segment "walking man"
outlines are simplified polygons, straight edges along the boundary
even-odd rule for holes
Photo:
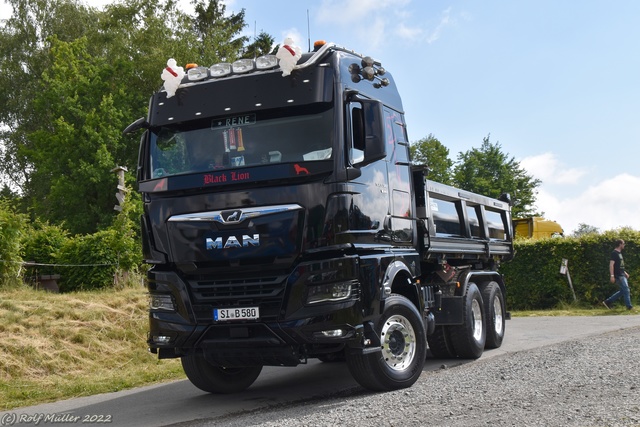
[[[626,306],[630,310],[633,308],[630,297],[630,292],[628,282],[629,275],[625,270],[623,256],[621,252],[624,248],[625,244],[624,240],[618,239],[614,250],[612,251],[609,264],[610,278],[611,283],[617,283],[619,287],[618,291],[602,302],[608,308],[610,308],[612,303],[622,297]]]

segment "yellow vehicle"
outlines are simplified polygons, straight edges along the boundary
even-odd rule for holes
[[[539,239],[551,237],[561,237],[565,234],[562,228],[557,222],[540,217],[531,217],[527,218],[513,219],[514,230],[516,237]]]

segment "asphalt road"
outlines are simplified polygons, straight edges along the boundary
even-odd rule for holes
[[[314,360],[294,368],[276,367],[266,367],[256,382],[247,391],[232,395],[213,395],[202,392],[184,380],[119,392],[74,399],[12,410],[0,413],[0,425],[50,425],[54,419],[46,417],[58,416],[58,424],[81,424],[106,422],[114,426],[162,426],[202,419],[212,419],[229,414],[303,401],[311,401],[324,397],[361,390],[359,386],[351,377],[344,363],[327,364]],[[507,321],[506,335],[501,348],[484,352],[483,359],[507,353],[523,351],[565,341],[632,327],[640,326],[640,315],[623,316],[559,317],[539,317],[517,318]],[[425,370],[437,370],[444,364],[451,366],[472,361],[426,359]]]

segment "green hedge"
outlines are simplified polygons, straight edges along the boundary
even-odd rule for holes
[[[625,240],[626,244],[623,253],[626,269],[630,276],[629,282],[633,301],[637,301],[637,296],[640,291],[640,232],[630,229],[625,228],[598,234],[590,234],[577,238],[571,237],[536,240],[517,240],[514,244],[516,255],[512,261],[502,264],[501,271],[504,275],[507,288],[507,303],[510,310],[546,309],[553,308],[563,303],[573,303],[573,296],[566,276],[559,273],[563,258],[567,259],[569,272],[578,302],[583,305],[600,305],[601,301],[619,289],[616,284],[610,284],[609,265],[610,254],[619,238]]]

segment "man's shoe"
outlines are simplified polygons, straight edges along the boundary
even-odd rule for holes
[[[635,307],[631,306],[626,308],[629,310],[631,310]]]
[[[611,309],[610,308],[606,302],[607,301],[603,301],[602,303],[607,309]]]

